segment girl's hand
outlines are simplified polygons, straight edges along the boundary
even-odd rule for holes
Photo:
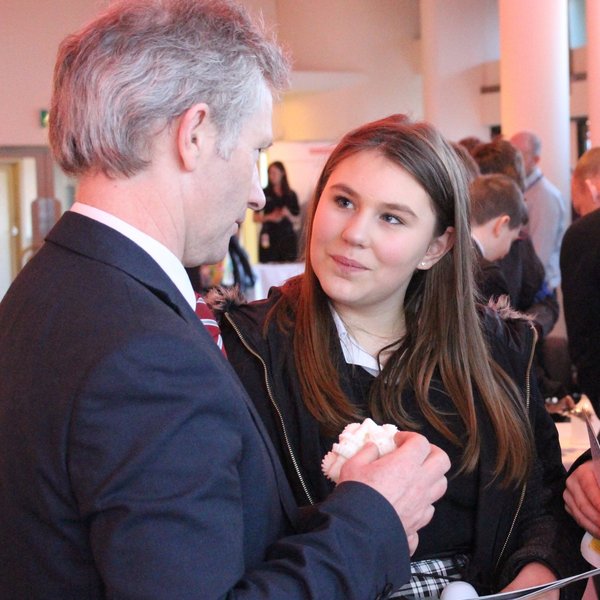
[[[577,523],[589,532],[596,538],[600,538],[600,488],[597,483],[593,469],[593,464],[591,460],[582,464],[567,478],[566,487],[563,496],[566,506],[566,510],[573,516]]]
[[[526,565],[519,573],[512,582],[503,589],[501,592],[517,590],[553,582],[557,580],[557,577],[549,568],[542,564],[533,562]],[[538,597],[542,600],[559,600],[560,590],[556,589],[550,591]]]

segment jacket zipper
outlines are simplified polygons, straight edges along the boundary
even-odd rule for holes
[[[280,409],[272,394],[272,390],[268,375],[267,367],[265,362],[262,358],[247,342],[236,324],[227,312],[224,315],[233,328],[244,346],[253,356],[259,360],[263,368],[265,383],[271,404],[276,410],[282,429],[284,438],[288,453],[293,463],[294,469],[309,503],[312,505],[315,503],[304,480],[290,442],[283,417]]]
[[[533,340],[531,344],[530,354],[526,374],[525,384],[526,398],[526,414],[529,415],[530,397],[530,383],[531,371],[534,357],[535,347],[537,340],[537,332],[534,326],[531,324],[531,329],[533,333]],[[508,533],[495,566],[496,570],[500,563],[514,528],[525,498],[527,483],[525,483],[521,492],[518,505]]]

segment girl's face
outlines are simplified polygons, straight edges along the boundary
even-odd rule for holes
[[[273,185],[278,185],[282,182],[283,175],[282,171],[276,166],[270,166],[268,170],[268,174],[269,182]]]
[[[333,171],[321,195],[314,218],[310,247],[310,256],[313,269],[324,291],[338,310],[369,311],[401,311],[407,287],[416,269],[429,269],[452,247],[453,231],[450,227],[441,236],[435,237],[436,219],[429,196],[411,175],[376,151],[361,151],[345,159]]]

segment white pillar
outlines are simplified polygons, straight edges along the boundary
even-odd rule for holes
[[[489,129],[482,124],[480,90],[481,84],[481,65],[486,49],[486,32],[482,24],[487,22],[486,15],[489,4],[480,0],[421,0],[421,57],[422,61],[424,118],[436,126],[451,140],[455,141],[467,136],[475,136],[489,140]]]
[[[600,2],[597,0],[587,0],[586,5],[587,58],[587,83],[588,113],[590,132],[590,139],[593,146],[600,146]]]
[[[506,138],[521,130],[529,130],[539,135],[542,141],[541,167],[545,174],[560,190],[566,201],[570,196],[570,161],[568,35],[568,21],[567,0],[499,0],[500,44],[501,51],[500,78],[501,95],[500,99],[502,131]]]

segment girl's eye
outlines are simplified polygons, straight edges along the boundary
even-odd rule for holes
[[[347,208],[352,206],[352,202],[347,198],[342,196],[337,196],[333,199],[335,203],[342,208]]]
[[[391,214],[383,214],[381,218],[387,223],[394,224],[402,224],[403,222],[400,218],[395,215]]]

